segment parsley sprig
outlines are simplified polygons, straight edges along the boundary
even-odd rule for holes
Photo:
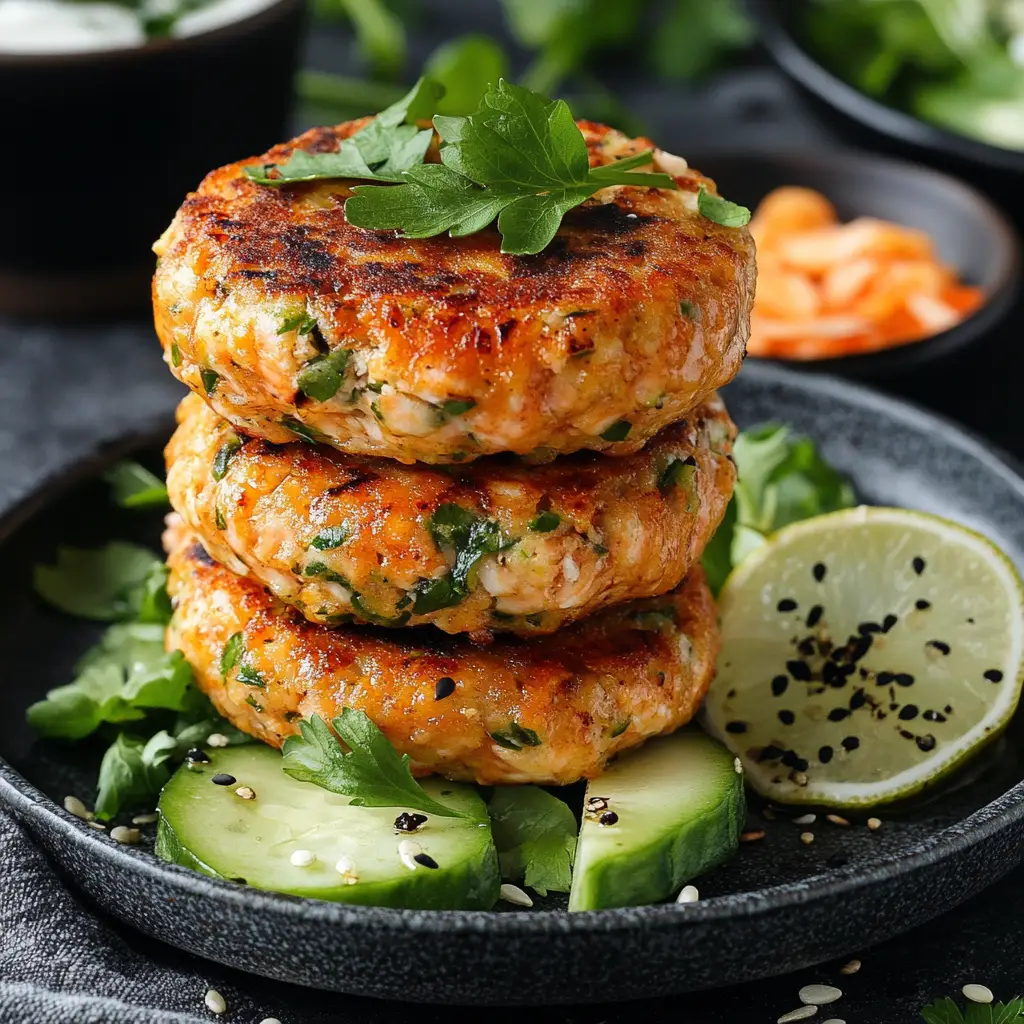
[[[405,169],[402,184],[390,189],[359,185],[345,205],[346,217],[353,225],[375,229],[397,229],[404,238],[425,238],[448,232],[453,238],[478,232],[496,219],[504,253],[535,254],[550,244],[565,214],[601,189],[615,184],[676,189],[675,181],[667,174],[638,172],[634,169],[651,163],[652,154],[647,151],[602,167],[591,168],[585,141],[567,105],[502,80],[487,90],[475,114],[454,117],[434,116],[434,125],[442,141],[441,164],[423,164]]]
[[[1024,1019],[1024,1000],[1018,997],[1007,1003],[969,1003],[963,1013],[952,999],[946,997],[935,1001],[921,1010],[921,1018],[928,1024],[1010,1024]]]
[[[411,775],[409,755],[400,755],[380,730],[364,712],[346,706],[332,724],[337,736],[348,749],[344,750],[324,719],[316,715],[299,723],[300,735],[288,737],[283,745],[284,769],[291,777],[349,797],[353,805],[372,807],[392,807],[416,810],[442,817],[467,817],[463,813],[432,799]]]

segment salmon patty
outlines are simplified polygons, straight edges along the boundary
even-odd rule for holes
[[[696,562],[723,517],[736,477],[730,454],[736,430],[717,396],[692,412],[688,420],[666,429],[641,452],[617,460],[583,452],[532,468],[511,457],[494,457],[459,468],[407,467],[389,460],[352,456],[299,443],[277,446],[258,439],[244,439],[193,394],[181,403],[178,429],[166,449],[170,501],[214,558],[237,573],[253,577],[313,621],[329,624],[357,621],[392,626],[433,624],[450,633],[490,630],[523,634],[551,632],[612,604],[659,594],[674,588]]]
[[[409,754],[418,773],[436,772],[453,779],[488,784],[566,784],[599,774],[609,758],[656,735],[674,730],[693,718],[713,675],[719,643],[714,603],[699,567],[675,591],[660,598],[619,606],[551,637],[504,638],[486,647],[428,628],[395,632],[356,626],[332,628],[312,624],[253,581],[238,576],[211,560],[195,536],[179,525],[167,531],[173,612],[167,646],[183,651],[199,685],[225,717],[242,730],[275,747],[297,731],[299,720],[317,714],[331,721],[346,706],[366,712],[400,753]]]
[[[670,154],[655,153],[656,168],[673,174],[679,191],[617,186],[604,189],[567,214],[551,246],[536,256],[503,255],[494,227],[463,238],[399,239],[394,231],[371,231],[349,225],[342,208],[353,183],[335,179],[280,188],[258,185],[245,176],[243,166],[284,161],[293,151],[328,152],[368,122],[364,119],[316,129],[255,158],[214,170],[188,198],[154,249],[160,258],[153,285],[156,327],[172,372],[241,430],[279,444],[299,437],[329,444],[347,453],[438,463],[460,462],[503,451],[532,456],[537,462],[585,448],[629,455],[669,424],[680,419],[734,376],[744,355],[754,290],[754,246],[746,229],[720,226],[697,212],[698,190],[714,184]],[[647,138],[631,139],[603,125],[580,121],[594,167],[653,147]]]

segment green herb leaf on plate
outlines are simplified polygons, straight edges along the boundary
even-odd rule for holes
[[[297,386],[303,394],[320,402],[329,401],[341,388],[351,352],[344,348],[338,348],[328,354],[316,357],[305,364],[299,372],[296,379]]]
[[[706,218],[722,226],[733,228],[743,227],[748,224],[751,218],[751,213],[749,209],[710,193],[702,182],[699,188],[698,197],[698,210]]]
[[[488,806],[503,879],[525,884],[544,896],[548,891],[569,892],[577,839],[577,825],[572,810],[562,801],[535,785],[496,787]]]
[[[147,807],[170,777],[169,759],[177,745],[167,732],[158,732],[147,741],[121,733],[104,754],[100,767],[98,793],[95,805],[95,816],[102,821],[108,820],[121,810]]]
[[[324,528],[311,540],[310,547],[321,551],[334,549],[341,546],[348,537],[350,531],[346,525],[337,525]]]
[[[162,480],[137,462],[130,460],[122,460],[105,474],[104,478],[111,486],[115,503],[119,506],[125,508],[165,507],[168,503],[166,486]]]
[[[131,618],[139,612],[153,568],[162,564],[149,550],[128,542],[114,541],[101,548],[93,550],[64,547],[57,548],[56,565],[36,565],[33,575],[34,590],[45,600],[62,611],[88,619],[107,621]]]
[[[378,727],[361,711],[346,707],[332,723],[337,735],[349,750],[346,754],[324,720],[316,715],[299,723],[300,735],[287,737],[283,746],[284,770],[294,778],[351,798],[352,803],[359,806],[407,808],[443,817],[461,817],[465,815],[432,799],[411,775],[409,755],[399,755]]]

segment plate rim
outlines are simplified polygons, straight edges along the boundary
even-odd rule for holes
[[[121,844],[70,814],[0,757],[0,804],[30,825],[57,830],[64,841],[106,861],[113,868],[133,871],[199,897],[227,903],[263,914],[299,915],[344,927],[356,926],[382,932],[412,932],[421,934],[486,932],[497,937],[539,934],[554,931],[567,937],[628,931],[640,926],[656,931],[766,916],[793,906],[840,897],[951,859],[1024,819],[1024,779],[966,817],[924,838],[899,853],[881,853],[873,860],[825,870],[802,879],[719,896],[683,906],[672,903],[569,913],[562,909],[504,913],[488,911],[402,909],[339,903],[266,891],[211,877],[160,860],[153,853]],[[1024,505],[1024,480],[1013,457],[962,424],[904,399],[829,375],[808,375],[769,364],[747,364],[743,371],[749,380],[824,393],[840,402],[879,411],[917,431],[941,435],[943,441],[970,454],[1012,487]],[[105,465],[160,439],[170,424],[170,416],[160,415],[87,454],[75,453],[69,466],[59,467],[5,507],[0,506],[0,545],[5,544],[35,513],[93,475]]]

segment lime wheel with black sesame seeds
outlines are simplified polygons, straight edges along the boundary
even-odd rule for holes
[[[705,725],[741,758],[752,786],[776,802],[855,808],[871,806],[907,797],[936,782],[999,734],[1011,718],[1020,699],[1024,650],[1024,585],[1012,561],[988,539],[960,525],[926,513],[896,508],[859,507],[806,520],[782,529],[733,570],[721,594],[722,652],[705,708]]]

